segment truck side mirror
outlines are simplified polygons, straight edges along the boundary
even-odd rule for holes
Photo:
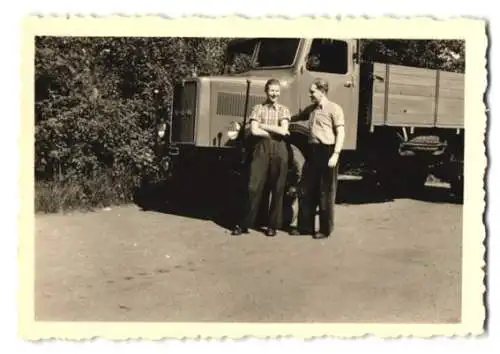
[[[355,64],[359,63],[359,58],[360,60],[359,56],[360,57],[358,52],[354,52],[356,53],[353,53],[353,59],[354,63],[357,63]]]

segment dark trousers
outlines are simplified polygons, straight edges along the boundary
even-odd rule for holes
[[[337,187],[338,169],[338,162],[335,168],[328,167],[328,161],[334,152],[334,145],[314,144],[309,144],[309,149],[306,160],[305,171],[300,202],[299,203],[298,228],[302,231],[310,233],[315,232],[315,222],[316,210],[319,205],[319,217],[320,225],[319,232],[329,235],[332,233],[334,226],[334,207]]]
[[[247,196],[243,210],[243,216],[241,224],[242,228],[250,228],[255,226],[259,209],[263,206],[268,211],[268,227],[278,229],[282,226],[283,214],[283,202],[288,164],[288,154],[285,142],[278,139],[269,139],[263,138],[255,144],[251,159],[248,184]],[[271,200],[269,206],[269,195],[266,191],[266,184],[271,194]]]

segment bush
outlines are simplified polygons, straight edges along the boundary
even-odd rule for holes
[[[117,176],[113,171],[108,170],[94,176],[81,179],[81,180],[68,179],[48,181],[35,181],[35,212],[53,213],[74,210],[87,210],[130,202],[133,198],[137,185],[132,175],[121,175]]]
[[[159,122],[169,117],[174,82],[194,72],[203,75],[221,72],[227,39],[179,38],[38,37],[36,41],[35,72],[35,150],[36,210],[51,212],[82,207],[100,206],[105,204],[131,201],[134,191],[141,183],[144,177],[158,176],[158,165],[155,160],[156,129]]]

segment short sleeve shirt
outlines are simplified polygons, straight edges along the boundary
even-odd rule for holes
[[[291,115],[289,109],[285,106],[277,103],[275,104],[262,103],[254,106],[250,114],[249,118],[249,122],[254,120],[262,124],[277,126],[279,126],[282,120],[290,120]]]
[[[330,101],[326,101],[321,105],[317,105],[311,106],[309,113],[309,122],[310,134],[309,141],[312,143],[319,143],[329,145],[335,144],[336,138],[335,128],[341,126],[345,125],[343,109],[337,104]]]

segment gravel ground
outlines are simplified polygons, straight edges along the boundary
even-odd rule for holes
[[[154,211],[143,211],[135,205],[120,206],[90,213],[73,213],[65,215],[36,215],[36,320],[91,321],[162,321],[331,322],[381,322],[452,323],[460,321],[461,295],[462,205],[438,199],[443,188],[435,188],[423,200],[399,199],[391,201],[366,201],[358,199],[337,206],[335,235],[327,240],[314,240],[310,237],[292,236],[282,232],[275,238],[267,238],[256,230],[244,237],[232,237],[226,229],[207,219]]]

